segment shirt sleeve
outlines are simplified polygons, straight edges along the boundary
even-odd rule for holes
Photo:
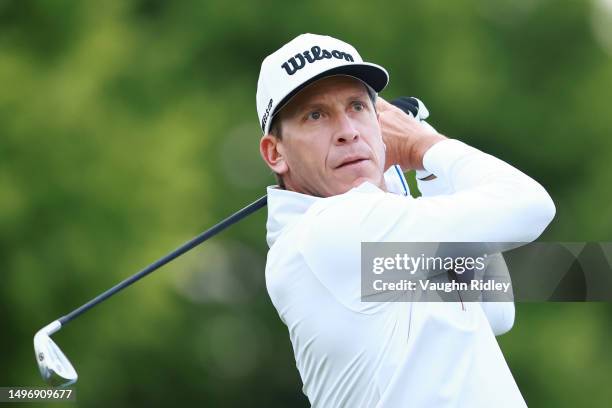
[[[480,304],[485,315],[493,332],[497,336],[508,332],[513,326],[515,318],[515,307],[514,302],[492,302],[482,301]],[[419,190],[423,196],[428,197],[439,195],[452,194],[454,191],[449,183],[445,179],[438,177],[428,180],[422,180],[433,174],[425,170],[421,171],[417,171],[417,183]],[[501,254],[497,254],[489,257],[489,261],[485,274],[488,277],[502,276],[505,281],[511,281],[505,260]]]
[[[416,170],[416,175],[417,185],[421,194],[430,196],[433,195],[444,194],[448,186],[444,183],[438,178],[435,178],[431,180],[423,180],[433,175],[430,171],[424,169],[422,170]],[[424,129],[434,134],[438,133],[429,123],[422,119],[420,122]]]
[[[454,189],[451,194],[411,199],[382,191],[370,183],[365,183],[345,194],[324,199],[311,211],[308,226],[298,245],[302,255],[320,281],[346,305],[359,309],[360,293],[360,242],[530,242],[539,236],[554,217],[555,208],[551,198],[539,183],[508,164],[456,140],[445,140],[434,145],[425,154],[423,166]]]
[[[498,336],[507,332],[513,327],[515,318],[515,307],[514,302],[510,301],[506,302],[481,301],[480,304],[483,311],[494,334]],[[484,279],[497,278],[501,281],[510,282],[509,270],[502,254],[495,254],[488,257],[488,264],[484,274]],[[512,291],[512,285],[509,290]]]
[[[446,183],[453,192],[445,195],[406,200],[396,195],[387,193],[369,194],[357,188],[346,194],[355,196],[349,212],[355,212],[359,221],[358,227],[363,241],[378,241],[401,242],[406,241],[429,242],[531,242],[541,234],[554,216],[555,208],[551,198],[541,185],[534,180],[505,162],[456,140],[445,140],[434,145],[426,153],[423,160],[425,168]],[[364,200],[365,206],[360,204],[363,195],[372,196]]]

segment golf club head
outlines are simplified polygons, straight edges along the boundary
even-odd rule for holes
[[[61,329],[61,323],[58,321],[54,321],[37,332],[34,338],[34,347],[36,359],[43,380],[48,384],[55,387],[66,387],[76,382],[78,377],[77,373],[70,362],[51,338],[50,335]]]

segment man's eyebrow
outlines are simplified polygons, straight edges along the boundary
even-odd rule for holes
[[[296,110],[297,115],[307,111],[323,108],[326,105],[322,102],[311,102],[298,107]]]
[[[346,99],[350,101],[357,100],[363,100],[368,99],[368,95],[366,92],[362,92],[364,93],[353,94]]]

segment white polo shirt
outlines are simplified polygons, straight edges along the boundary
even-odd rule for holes
[[[486,315],[479,303],[426,303],[360,302],[360,242],[530,242],[539,236],[554,217],[554,203],[541,185],[508,164],[456,140],[446,140],[435,144],[424,156],[424,167],[438,179],[418,184],[425,196],[415,199],[410,196],[401,171],[392,166],[385,175],[388,193],[367,182],[342,195],[320,198],[268,187],[267,241],[270,247],[266,268],[266,282],[269,295],[283,322],[287,325],[305,393],[314,407],[512,407],[526,405],[499,348],[492,327],[507,331],[513,320],[513,305],[501,305]],[[428,184],[446,193],[428,197]]]

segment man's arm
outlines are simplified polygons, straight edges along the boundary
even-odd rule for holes
[[[515,309],[514,302],[490,302],[484,299],[480,303],[482,309],[486,316],[492,330],[495,335],[501,335],[509,331],[513,326],[515,318]],[[453,188],[443,180],[424,170],[417,171],[416,177],[418,187],[423,197],[430,197],[447,194],[452,194],[455,192]],[[428,131],[437,133],[435,129],[424,120],[429,116],[429,112],[423,103],[416,98],[402,97],[391,101],[393,105],[398,107],[408,115],[411,115],[420,121],[420,124]],[[505,282],[511,282],[507,265],[502,254],[495,254],[488,257],[487,265],[482,279],[498,278]]]
[[[378,97],[377,104],[380,124],[387,151],[387,164],[398,163],[404,169],[426,169],[452,190],[451,194],[415,200],[416,208],[411,211],[421,213],[420,221],[430,218],[432,222],[427,231],[455,241],[506,242],[530,242],[542,233],[554,215],[555,209],[550,197],[536,181],[504,162],[455,140],[451,140],[422,126],[417,120],[407,115],[400,109]],[[390,199],[380,203],[382,211],[391,211],[395,205]],[[405,232],[397,231],[399,239]],[[443,237],[434,240],[442,241]]]

